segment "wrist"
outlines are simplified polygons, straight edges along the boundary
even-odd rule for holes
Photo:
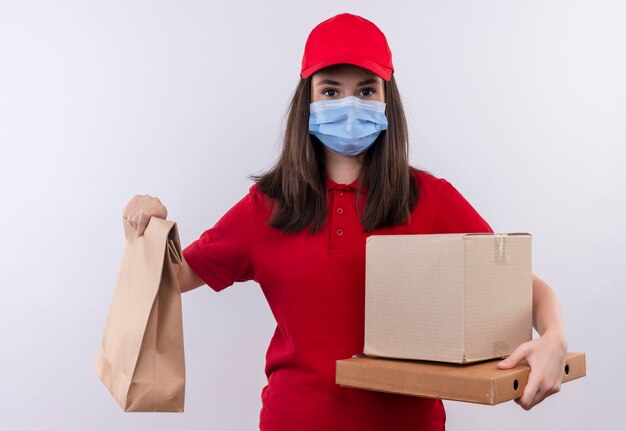
[[[548,339],[557,346],[564,351],[567,352],[568,347],[567,340],[563,331],[561,330],[548,330],[543,333],[541,337],[545,339]]]

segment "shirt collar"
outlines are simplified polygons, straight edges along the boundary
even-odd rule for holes
[[[349,184],[337,183],[335,182],[327,176],[325,176],[326,185],[327,191],[336,190],[351,190],[356,191],[357,187],[358,178]],[[361,191],[362,194],[366,194],[367,190],[365,186],[362,186]]]

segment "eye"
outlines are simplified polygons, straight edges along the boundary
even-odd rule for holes
[[[374,89],[370,88],[364,88],[361,90],[361,94],[364,96],[368,97],[374,95],[375,91]]]
[[[322,94],[327,96],[332,97],[336,96],[338,92],[337,91],[337,90],[332,88],[328,88],[324,90],[323,89]]]

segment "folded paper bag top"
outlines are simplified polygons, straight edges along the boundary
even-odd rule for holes
[[[126,241],[114,296],[109,311],[99,352],[92,369],[125,412],[184,412],[185,374],[181,294],[172,264],[182,262],[180,240],[175,222],[152,217],[143,235],[138,238],[135,230],[127,220],[122,219]]]

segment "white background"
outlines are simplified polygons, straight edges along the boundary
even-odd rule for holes
[[[157,195],[169,209],[168,218],[177,222],[183,247],[195,239],[248,191],[248,175],[269,169],[278,154],[284,113],[298,80],[303,46],[309,31],[320,21],[347,10],[374,21],[387,34],[410,126],[412,163],[452,182],[498,232],[527,231],[533,234],[533,270],[553,287],[561,298],[570,350],[587,352],[588,377],[562,386],[562,391],[527,413],[513,402],[494,407],[447,402],[448,430],[623,429],[622,359],[624,355],[626,175],[623,167],[626,136],[626,58],[624,54],[626,6],[621,1],[315,1],[0,1],[0,221],[2,225],[0,327],[0,428],[8,430],[165,430],[180,429],[257,430],[265,351],[276,324],[256,283],[236,284],[218,295],[205,286],[183,295],[187,374],[186,411],[182,414],[124,414],[92,370],[115,285],[124,244],[121,212],[133,194]]]

